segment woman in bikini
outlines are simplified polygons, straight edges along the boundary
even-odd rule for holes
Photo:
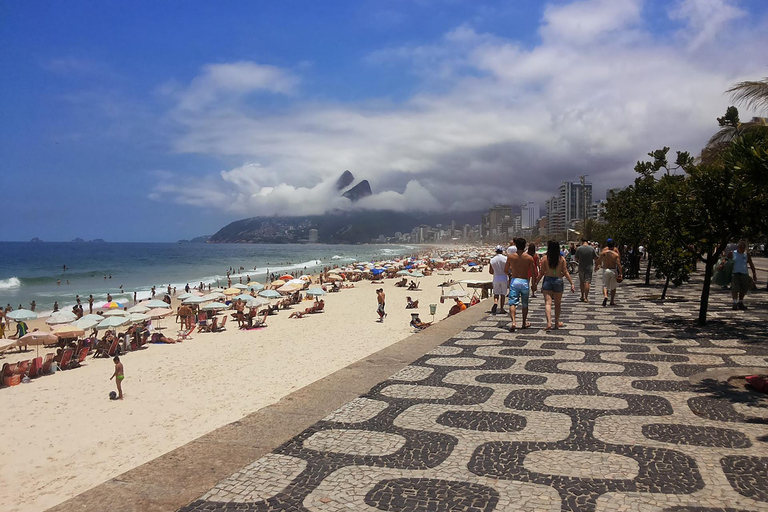
[[[545,312],[547,323],[545,330],[549,331],[553,328],[552,319],[552,305],[553,299],[555,306],[555,317],[554,330],[565,326],[560,321],[561,306],[562,294],[564,290],[564,286],[563,277],[567,278],[571,286],[571,293],[575,292],[574,283],[567,269],[567,264],[565,258],[561,255],[558,242],[554,241],[549,241],[547,245],[547,252],[545,256],[541,258],[540,264],[539,281],[543,279],[542,292],[545,297]]]

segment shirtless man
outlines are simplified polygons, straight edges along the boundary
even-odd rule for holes
[[[532,290],[536,290],[536,283],[538,279],[538,272],[533,257],[526,252],[526,240],[518,237],[515,241],[517,251],[507,257],[507,262],[505,268],[505,273],[510,276],[510,284],[508,305],[511,319],[510,331],[513,332],[516,328],[516,310],[519,305],[522,309],[522,329],[530,327],[530,325],[527,321],[528,311],[528,302],[531,287],[529,283],[529,275],[533,276],[533,283]]]
[[[381,288],[377,290],[377,313],[379,316],[378,322],[383,322],[386,316],[385,307],[385,291]]]
[[[609,238],[606,246],[601,251],[595,266],[595,270],[603,268],[602,278],[604,299],[602,305],[607,306],[610,291],[610,305],[615,305],[615,296],[618,283],[617,278],[622,275],[622,271],[619,252],[615,245],[613,239]]]

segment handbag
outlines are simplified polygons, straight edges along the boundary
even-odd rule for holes
[[[617,274],[616,278],[616,282],[619,283],[621,283],[623,280],[623,275],[621,274]]]

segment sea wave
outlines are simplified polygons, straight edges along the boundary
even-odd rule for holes
[[[15,277],[11,277],[9,278],[0,280],[0,290],[4,290],[13,289],[21,287],[21,282],[19,278]]]

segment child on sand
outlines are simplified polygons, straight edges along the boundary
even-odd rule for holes
[[[115,370],[113,374],[110,378],[111,381],[113,377],[116,378],[116,383],[118,394],[117,399],[122,400],[123,398],[123,394],[121,386],[122,381],[124,378],[124,368],[118,356],[114,356],[113,360],[115,364]]]

